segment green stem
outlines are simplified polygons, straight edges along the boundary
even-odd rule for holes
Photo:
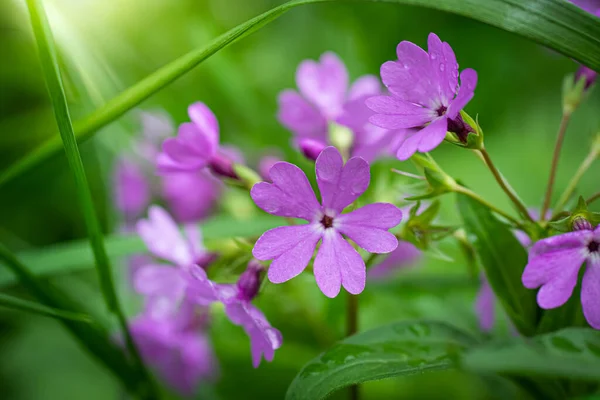
[[[540,220],[544,221],[547,212],[549,208],[558,165],[563,142],[570,119],[571,113],[563,112],[557,136],[551,164],[551,168],[546,191],[540,215]]]
[[[489,154],[486,149],[478,150],[482,157],[487,167],[489,168],[498,184],[507,195],[520,213],[523,218],[531,222],[534,222],[522,201],[518,197],[514,190],[508,183],[504,178],[500,172],[493,163]]]
[[[488,208],[492,211],[500,215],[515,225],[515,227],[522,229],[523,227],[520,221],[516,219],[502,210],[493,205],[476,193],[465,187],[458,184],[455,189],[455,193],[461,193],[470,197],[484,206]]]
[[[346,325],[346,337],[354,335],[358,330],[358,295],[354,295],[349,293],[347,295],[347,306],[346,310],[347,314]],[[353,385],[349,387],[349,400],[358,400],[360,392],[359,385]]]
[[[588,205],[597,200],[600,199],[600,192],[598,192],[588,198],[586,201],[586,202]]]
[[[600,154],[600,150],[594,146],[580,165],[578,169],[559,199],[554,209],[554,212],[551,219],[553,219],[562,211],[575,189],[580,180]]]
[[[31,22],[48,91],[69,165],[74,177],[78,197],[96,263],[101,288],[108,309],[117,317],[124,335],[127,348],[140,374],[146,382],[150,392],[145,395],[146,398],[154,398],[156,392],[153,388],[153,381],[144,364],[134,342],[127,325],[125,316],[120,306],[113,283],[110,263],[107,255],[103,236],[94,206],[93,201],[75,135],[59,68],[55,46],[50,27],[44,10],[40,0],[27,0],[27,4],[30,14]]]
[[[82,313],[78,313],[60,309],[48,307],[37,303],[0,293],[0,307],[27,312],[57,319],[63,319],[87,323],[92,323],[92,320],[90,316]]]

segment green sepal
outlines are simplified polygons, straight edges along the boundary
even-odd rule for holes
[[[584,98],[586,92],[585,89],[586,80],[585,77],[582,77],[576,81],[574,74],[569,74],[564,78],[563,83],[563,113],[568,115],[572,113],[579,105]]]

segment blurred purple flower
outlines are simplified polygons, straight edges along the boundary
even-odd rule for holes
[[[353,156],[361,156],[369,162],[384,149],[388,147],[387,141],[391,140],[392,134],[385,130],[372,126],[368,120],[372,112],[363,105],[366,98],[381,93],[381,85],[377,77],[370,75],[361,76],[350,87],[348,73],[344,64],[335,53],[327,52],[320,56],[320,61],[306,60],[299,65],[296,74],[296,83],[300,92],[288,89],[280,93],[278,100],[278,120],[295,135],[295,143],[309,158],[314,160],[321,150],[329,144],[329,124],[339,123],[352,129],[354,134]]]
[[[572,3],[586,11],[593,14],[600,16],[600,0],[568,0]]]
[[[600,225],[594,230],[582,230],[566,233],[541,240],[535,243],[529,253],[529,261],[525,268],[522,278],[524,286],[530,289],[541,287],[537,296],[537,301],[541,308],[548,309],[559,307],[565,303],[570,298],[578,280],[578,274],[583,262],[587,263],[581,286],[581,299],[583,312],[589,324],[596,329],[600,329]]]
[[[389,278],[392,274],[398,270],[413,266],[420,260],[422,253],[415,245],[407,241],[399,240],[397,248],[393,251],[381,262],[372,267],[368,272],[369,278],[376,279],[384,279]]]
[[[392,95],[375,96],[368,99],[366,105],[377,113],[370,118],[370,122],[385,129],[405,129],[404,138],[398,149],[396,156],[401,160],[406,160],[416,152],[430,152],[444,140],[448,127],[448,120],[454,120],[473,97],[477,81],[477,73],[471,69],[464,69],[460,75],[461,83],[459,87],[458,65],[454,52],[448,43],[442,41],[432,32],[428,39],[428,53],[413,43],[404,41],[397,46],[398,61],[388,61],[381,66],[381,79]]]
[[[218,373],[218,363],[209,340],[206,330],[205,316],[197,313],[198,308],[190,304],[186,304],[179,309],[178,314],[167,318],[156,318],[147,314],[143,314],[134,320],[130,325],[131,333],[139,349],[144,362],[152,366],[167,383],[172,388],[182,395],[188,397],[194,396],[201,382],[215,379]]]
[[[184,226],[185,236],[181,233],[173,220],[165,210],[157,206],[153,206],[149,208],[148,219],[138,221],[137,231],[152,255],[163,260],[170,261],[173,265],[153,263],[138,268],[134,278],[134,286],[137,292],[147,297],[147,304],[150,314],[169,314],[180,305],[190,288],[202,284],[198,277],[206,276],[203,270],[215,258],[202,247],[202,236],[199,228],[192,224]]]
[[[162,176],[162,196],[165,200],[175,220],[181,223],[188,223],[201,220],[209,216],[215,207],[222,191],[222,183],[206,171],[199,171],[197,172],[190,172],[174,173]]]
[[[272,166],[276,163],[282,161],[279,157],[272,155],[267,155],[262,157],[259,162],[258,169],[260,176],[266,181],[270,182],[271,180],[269,173]]]
[[[580,78],[585,78],[585,89],[589,89],[594,83],[597,77],[597,72],[583,65],[581,65],[576,73],[575,78],[577,82]],[[577,6],[590,13],[600,18],[600,0],[568,0]]]
[[[150,185],[142,170],[134,161],[127,157],[123,156],[119,160],[116,167],[114,176],[115,203],[117,208],[124,216],[126,221],[130,222],[133,221],[144,212],[151,199]]]
[[[480,276],[481,285],[476,297],[475,309],[479,320],[479,324],[482,331],[487,332],[491,331],[493,328],[495,320],[495,308],[496,298],[483,271]]]
[[[327,147],[316,160],[316,176],[323,204],[318,202],[307,178],[303,171],[295,165],[285,162],[276,163],[269,172],[274,183],[260,182],[251,189],[251,197],[260,208],[273,215],[305,219],[310,224],[279,227],[265,232],[257,241],[253,250],[254,257],[260,260],[273,260],[268,271],[269,280],[274,283],[282,283],[300,274],[311,260],[317,243],[322,242],[314,262],[314,273],[317,285],[327,297],[336,297],[342,285],[351,294],[361,293],[364,288],[366,276],[365,264],[361,255],[342,237],[342,233],[370,253],[389,253],[396,249],[399,241],[387,230],[401,223],[402,212],[395,206],[387,203],[370,204],[343,215],[343,210],[357,199],[367,189],[370,179],[369,164],[360,157],[351,158],[345,165],[338,150],[333,147]]]
[[[273,361],[274,351],[282,346],[282,336],[280,332],[271,326],[262,312],[256,307],[251,302],[258,292],[260,284],[260,275],[263,269],[257,261],[251,261],[248,265],[247,269],[240,277],[236,284],[217,284],[209,280],[206,275],[196,276],[200,284],[195,286],[190,292],[190,298],[194,301],[199,301],[201,305],[210,302],[220,302],[224,304],[226,313],[231,322],[242,327],[250,338],[253,366],[257,369],[263,356],[268,361]]]
[[[152,111],[143,111],[139,113],[142,134],[140,139],[135,142],[134,146],[135,152],[142,158],[153,164],[160,151],[160,145],[165,139],[173,135],[175,131],[175,124],[167,113],[161,110],[156,110]]]
[[[159,172],[165,173],[182,172],[195,172],[209,166],[217,174],[235,178],[235,174],[232,168],[232,161],[227,155],[230,151],[219,146],[219,126],[216,117],[204,103],[196,102],[188,107],[188,114],[192,122],[183,123],[179,126],[177,137],[167,139],[163,142],[162,151],[157,157],[157,165]]]

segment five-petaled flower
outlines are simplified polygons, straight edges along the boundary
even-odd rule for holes
[[[583,312],[589,324],[596,329],[600,329],[600,225],[593,230],[584,229],[547,238],[536,242],[530,250],[528,263],[525,268],[522,278],[524,286],[531,289],[541,287],[537,296],[538,305],[545,309],[552,309],[565,304],[570,297],[578,281],[579,270],[585,261],[586,268],[581,285],[581,299]]]
[[[254,257],[260,260],[273,260],[268,270],[268,279],[274,283],[282,283],[298,275],[305,269],[312,257],[318,242],[322,241],[314,262],[314,273],[317,285],[327,297],[336,297],[342,285],[351,294],[361,293],[365,287],[366,271],[365,264],[359,253],[341,236],[344,234],[365,250],[372,253],[389,253],[398,246],[398,239],[387,230],[401,223],[402,212],[395,206],[388,203],[370,204],[345,214],[341,212],[364,193],[369,184],[370,178],[369,164],[360,157],[351,158],[345,165],[339,151],[333,147],[326,147],[316,161],[316,176],[322,200],[320,205],[303,170],[287,162],[276,163],[269,171],[273,183],[260,182],[251,189],[251,197],[260,208],[273,215],[305,219],[309,224],[279,227],[265,232],[257,241],[253,250]]]
[[[389,148],[394,133],[372,125],[367,119],[373,114],[364,104],[367,97],[381,94],[382,88],[378,78],[372,75],[361,76],[350,86],[347,68],[335,53],[327,52],[321,56],[319,61],[305,60],[299,66],[296,73],[296,83],[300,92],[288,89],[282,92],[278,99],[279,107],[278,120],[295,135],[295,143],[309,159],[314,159],[330,143],[329,132],[331,123],[335,123],[347,126],[353,131],[352,155],[364,157],[368,162]]]
[[[203,102],[196,102],[188,107],[188,114],[192,122],[183,123],[179,126],[177,137],[167,139],[163,142],[162,151],[157,157],[157,165],[159,172],[164,173],[198,171],[207,167],[217,174],[226,177],[236,178],[229,150],[220,147],[219,140],[219,127],[217,119],[211,110]]]
[[[377,113],[370,118],[370,123],[388,129],[404,129],[403,140],[396,153],[397,159],[406,160],[416,152],[428,152],[434,149],[443,141],[448,130],[448,121],[457,118],[460,112],[473,97],[477,81],[477,73],[472,69],[464,69],[460,75],[460,87],[459,82],[458,64],[454,52],[448,43],[442,41],[432,32],[428,39],[428,53],[409,41],[402,41],[397,48],[398,60],[385,62],[381,68],[381,79],[391,94],[368,98],[366,105]]]

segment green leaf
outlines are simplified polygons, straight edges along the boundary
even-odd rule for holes
[[[381,327],[346,338],[304,366],[291,384],[286,395],[286,400],[319,400],[344,387],[368,381],[414,374],[451,368],[453,364],[453,359],[467,347],[475,344],[475,338],[445,323],[425,321],[404,321]]]
[[[104,244],[103,234],[98,220],[80,153],[72,124],[62,80],[58,64],[57,55],[51,30],[43,7],[40,0],[26,0],[43,73],[69,166],[73,173],[76,186],[76,191],[82,211],[90,242],[93,251],[101,288],[107,307],[118,319],[125,338],[126,345],[141,378],[145,381],[148,388],[145,397],[154,399],[153,381],[145,366],[130,334],[125,317],[119,303],[112,278],[111,268]]]
[[[527,261],[527,253],[511,231],[502,223],[485,207],[478,202],[465,195],[458,193],[458,207],[465,224],[465,230],[470,241],[474,245],[490,285],[514,324],[523,335],[530,336],[534,334],[538,317],[538,310],[535,297],[535,291],[526,289],[523,285],[521,279],[522,273]]]
[[[79,240],[39,249],[24,251],[18,255],[29,268],[34,275],[42,277],[48,277],[54,275],[72,273],[92,268],[94,264],[94,257],[87,240]],[[249,220],[242,220],[226,216],[219,216],[208,220],[201,225],[203,236],[209,248],[216,250],[210,242],[216,240],[235,237],[241,237],[258,236],[264,232],[281,224],[281,218],[269,216],[263,216]],[[114,259],[148,251],[139,237],[132,235],[115,234],[106,237],[105,244],[109,258]],[[7,270],[0,267],[0,287],[15,284],[18,280]]]
[[[448,12],[474,19],[519,35],[551,48],[600,72],[600,20],[564,0],[381,0],[402,5],[421,6]],[[75,123],[75,131],[78,141],[89,139],[99,129],[109,124],[219,51],[261,28],[296,6],[316,3],[335,2],[348,2],[344,0],[293,0],[268,11],[232,29],[215,39],[205,47],[193,50],[163,67],[128,89],[82,120]],[[61,147],[59,138],[53,138],[19,160],[6,170],[0,177],[0,185],[4,184],[37,165],[42,161],[59,152]],[[354,1],[373,2],[378,0],[356,0]]]
[[[587,328],[567,328],[559,331],[530,338],[513,338],[503,343],[486,345],[476,347],[466,353],[462,361],[463,366],[478,372],[491,372],[495,373],[521,376],[559,378],[596,381],[600,381],[600,332]]]
[[[88,323],[92,322],[91,317],[85,314],[79,313],[47,307],[40,304],[0,293],[0,307],[10,308],[9,309],[22,311],[54,318]]]
[[[125,352],[115,344],[109,332],[97,324],[84,324],[65,319],[59,320],[82,345],[87,351],[106,366],[123,384],[132,393],[139,393],[141,398],[147,391],[146,387],[137,372],[133,369]],[[0,261],[16,275],[23,286],[42,303],[48,307],[78,314],[89,314],[63,292],[46,282],[38,279],[5,247],[0,243]]]

